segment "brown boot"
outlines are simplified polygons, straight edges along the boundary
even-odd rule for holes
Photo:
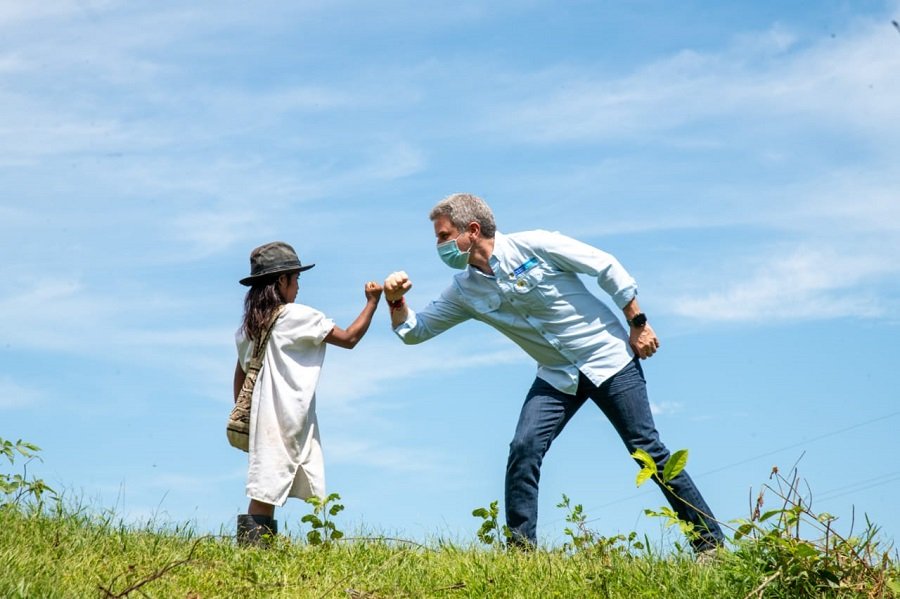
[[[277,533],[277,520],[267,516],[257,515],[243,514],[237,516],[237,542],[239,546],[255,546],[265,548],[269,547]]]

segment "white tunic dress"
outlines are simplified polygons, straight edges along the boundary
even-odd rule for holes
[[[327,346],[323,341],[336,324],[314,308],[299,304],[288,304],[275,323],[253,393],[250,421],[248,474],[246,490],[248,498],[282,507],[288,497],[307,498],[311,496],[325,497],[324,464],[315,409],[315,393]],[[246,339],[242,330],[238,330],[236,337],[237,350],[242,368],[246,371],[254,345]]]

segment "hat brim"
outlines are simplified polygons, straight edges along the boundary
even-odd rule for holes
[[[240,284],[246,286],[252,286],[253,284],[272,277],[272,276],[286,272],[302,272],[312,268],[316,265],[314,264],[300,266],[299,268],[295,267],[289,267],[273,270],[272,271],[249,276],[244,278],[239,281]]]

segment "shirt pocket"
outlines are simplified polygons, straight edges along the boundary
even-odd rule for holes
[[[470,300],[470,305],[475,312],[482,315],[499,310],[502,301],[499,294],[491,294],[477,297]]]
[[[513,279],[511,287],[513,297],[518,301],[531,305],[540,303],[545,291],[547,274],[546,268],[543,264],[539,264]]]

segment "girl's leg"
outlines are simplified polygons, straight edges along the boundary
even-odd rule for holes
[[[275,517],[274,516],[275,505],[265,503],[251,498],[248,508],[247,513],[251,515],[265,516],[271,518]]]
[[[237,540],[240,545],[247,546],[256,546],[267,547],[278,531],[277,522],[274,518],[274,505],[251,499],[247,514],[239,515],[237,519]]]

